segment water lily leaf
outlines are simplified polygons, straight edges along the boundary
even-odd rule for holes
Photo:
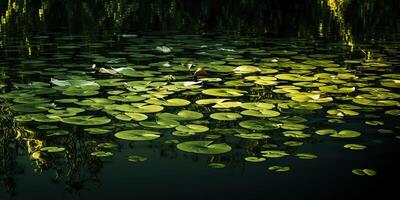
[[[44,152],[55,153],[64,151],[66,149],[63,147],[59,147],[51,146],[47,146],[49,147],[44,147],[40,149],[40,150]]]
[[[264,109],[265,110],[245,110],[240,113],[243,115],[258,117],[262,117],[266,118],[275,117],[280,115],[280,113],[276,111]]]
[[[266,161],[266,158],[261,157],[247,156],[249,157],[245,157],[244,160],[250,162],[262,162]]]
[[[147,160],[147,157],[140,156],[138,155],[131,155],[128,157],[128,161],[133,162],[143,162]]]
[[[113,155],[114,154],[110,152],[100,151],[95,151],[97,152],[93,152],[89,155],[93,156],[98,157],[108,157]]]
[[[244,128],[255,130],[260,130],[258,131],[265,130],[270,130],[277,129],[279,128],[278,124],[275,123],[270,121],[264,120],[247,120],[239,123],[240,126]]]
[[[134,120],[137,121],[142,121],[147,119],[148,117],[147,115],[140,113],[125,113],[125,115],[129,117],[129,118]]]
[[[224,121],[231,121],[236,120],[242,118],[242,116],[240,114],[236,113],[227,113],[224,112],[220,113],[214,113],[209,116],[213,119]]]
[[[226,97],[237,97],[242,96],[246,93],[248,92],[240,90],[239,90],[227,88],[216,88],[212,89],[207,89],[202,91],[203,94],[206,94],[211,96]]]
[[[228,145],[225,143],[212,143],[214,142],[209,140],[206,140],[202,141],[191,141],[183,142],[177,145],[177,148],[182,151],[193,153],[202,154],[220,154],[229,152],[232,148]]]
[[[290,167],[286,166],[280,166],[274,165],[276,166],[272,166],[268,167],[268,170],[272,171],[281,172],[286,172],[290,170]]]
[[[274,105],[269,103],[255,102],[246,102],[248,103],[243,103],[239,106],[242,108],[250,110],[263,110],[272,109],[276,106]]]
[[[97,135],[106,134],[111,132],[111,130],[99,128],[85,128],[87,129],[83,129],[90,134]]]
[[[122,95],[120,96],[108,96],[108,99],[115,101],[128,102],[138,102],[146,99],[146,97],[137,95]]]
[[[235,134],[235,136],[242,138],[249,139],[253,139],[258,140],[270,138],[271,137],[262,133],[241,133],[239,134]]]
[[[81,125],[88,126],[101,125],[109,123],[111,121],[109,118],[105,117],[101,117],[85,116],[75,116],[73,117],[61,118],[61,122],[74,125]]]
[[[186,121],[195,120],[203,118],[203,114],[198,112],[187,110],[182,110],[176,114],[166,113],[157,113],[156,116],[161,119],[170,119],[178,121]]]
[[[312,137],[311,136],[310,134],[306,134],[302,131],[284,131],[283,134],[285,137],[300,138],[300,139]]]
[[[361,134],[360,132],[351,130],[342,130],[342,131],[330,135],[331,137],[344,138],[351,138],[360,136]]]
[[[286,151],[274,150],[264,150],[266,151],[261,151],[263,157],[274,158],[279,158],[284,157],[288,155],[290,155],[285,152]]]
[[[225,164],[221,163],[217,163],[213,162],[214,163],[209,163],[208,166],[214,169],[220,169],[225,168]]]
[[[153,131],[143,130],[127,130],[125,131],[121,131],[116,133],[115,136],[116,137],[120,139],[132,141],[144,141],[153,140],[159,138],[161,133]]]
[[[308,82],[317,80],[319,78],[312,76],[304,76],[297,74],[279,74],[275,76],[277,78],[281,80],[294,81]]]
[[[376,171],[371,169],[353,169],[352,172],[353,174],[361,176],[366,176],[364,175],[370,176],[374,176],[376,175]]]
[[[229,101],[225,102],[222,102],[218,103],[211,107],[215,108],[219,108],[223,109],[232,108],[238,107],[242,104],[241,102],[233,101]]]
[[[85,109],[72,107],[69,107],[64,110],[56,109],[51,109],[47,112],[52,113],[53,116],[65,117],[74,116],[77,114],[85,111]]]
[[[198,100],[194,103],[201,105],[205,105],[214,104],[221,103],[230,99],[201,99],[199,100]]]
[[[18,104],[11,106],[11,109],[17,112],[33,113],[38,112],[42,112],[47,111],[50,109],[55,107],[55,105],[54,104],[46,103],[28,103],[24,104]]]
[[[181,124],[177,121],[168,119],[159,119],[161,120],[151,121],[145,121],[139,122],[140,125],[146,127],[152,128],[163,129],[174,128],[180,125]]]
[[[177,132],[178,131],[185,132],[195,132],[193,133],[205,132],[209,130],[209,128],[205,126],[193,124],[188,124],[186,125],[181,125],[176,127]]]
[[[345,148],[353,150],[362,150],[368,148],[364,145],[358,144],[348,144],[344,145]]]
[[[319,156],[313,155],[315,154],[303,153],[297,153],[295,156],[301,159],[307,159],[305,160],[314,159],[318,157]]]
[[[254,66],[248,65],[242,65],[240,66],[235,68],[234,71],[235,73],[240,74],[246,74],[250,73],[259,72],[261,71],[260,68]]]

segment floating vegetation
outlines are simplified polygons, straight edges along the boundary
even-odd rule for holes
[[[296,39],[266,41],[262,38],[240,37],[234,41],[224,36],[212,36],[215,41],[202,36],[167,36],[163,37],[127,34],[113,40],[97,43],[95,48],[85,43],[75,45],[69,44],[68,39],[58,41],[57,53],[48,52],[48,59],[27,60],[23,58],[0,61],[1,65],[16,63],[19,67],[10,83],[0,85],[0,103],[13,113],[12,118],[22,130],[14,138],[29,146],[29,157],[39,163],[51,159],[58,160],[76,158],[70,153],[79,147],[82,155],[99,162],[114,162],[122,157],[125,162],[146,162],[141,165],[130,165],[137,167],[160,161],[154,158],[155,154],[173,159],[179,157],[204,163],[203,167],[226,170],[239,166],[260,167],[277,172],[287,172],[299,162],[318,163],[320,159],[327,158],[327,152],[317,150],[325,146],[346,152],[350,155],[368,156],[369,151],[375,151],[388,140],[399,138],[398,127],[394,126],[400,117],[398,60],[395,56],[399,49],[393,48],[390,54],[387,49],[381,49],[378,60],[357,59],[347,51],[345,46],[336,43],[332,46]],[[355,169],[352,173],[362,176],[372,176],[377,173],[370,169]],[[291,167],[277,165],[281,160],[290,163]],[[119,51],[109,51],[104,47],[115,46]],[[311,171],[315,169],[314,164],[308,166]]]

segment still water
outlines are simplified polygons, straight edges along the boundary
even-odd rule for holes
[[[71,1],[60,2],[48,1],[29,2],[9,0],[1,3],[0,56],[0,125],[0,199],[223,199],[323,199],[356,199],[367,196],[396,193],[396,185],[389,182],[398,180],[399,130],[400,102],[400,75],[398,1],[305,1],[200,1],[191,4],[179,1],[89,1],[82,3]]]

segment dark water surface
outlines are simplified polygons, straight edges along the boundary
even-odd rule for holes
[[[46,1],[5,0],[0,3],[1,24],[0,33],[0,199],[250,199],[357,199],[375,196],[398,195],[399,144],[400,84],[399,1],[349,0],[262,1],[250,0],[180,1],[176,0],[156,1]]]

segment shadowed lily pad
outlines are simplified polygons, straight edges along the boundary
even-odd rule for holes
[[[246,120],[248,121],[243,121],[239,123],[240,126],[244,128],[255,130],[270,130],[277,129],[279,128],[278,124],[275,123],[270,121],[264,120]]]
[[[202,154],[220,154],[229,152],[232,148],[228,145],[225,143],[212,143],[214,142],[209,140],[206,140],[202,141],[191,141],[183,142],[177,145],[177,148],[182,151],[193,153]]]
[[[144,141],[153,140],[159,138],[161,133],[153,131],[143,130],[127,130],[125,131],[121,131],[115,134],[115,138],[116,137],[120,139],[132,141]]]
[[[105,117],[101,117],[85,116],[77,116],[73,117],[63,118],[60,120],[64,123],[76,125],[90,126],[97,125],[101,125],[109,123],[111,121],[109,118]]]
[[[226,121],[231,121],[236,120],[242,118],[242,116],[240,114],[236,113],[214,113],[210,115],[210,117],[217,120]]]

